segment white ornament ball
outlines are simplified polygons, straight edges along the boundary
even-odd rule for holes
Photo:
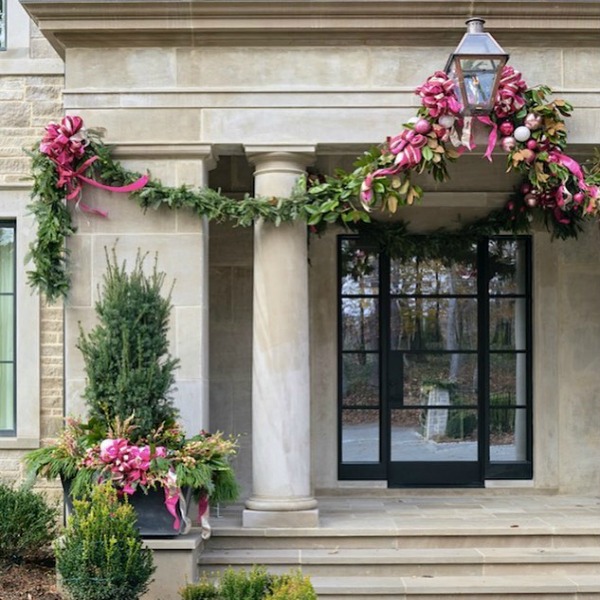
[[[529,139],[531,135],[531,131],[528,127],[524,126],[519,126],[513,131],[513,136],[517,141],[521,142],[525,142]]]
[[[443,115],[439,117],[438,122],[441,126],[448,129],[452,127],[454,125],[456,118],[452,115]]]

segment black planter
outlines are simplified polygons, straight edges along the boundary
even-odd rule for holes
[[[174,518],[167,509],[165,503],[165,494],[163,488],[149,490],[147,494],[140,490],[127,498],[137,515],[137,527],[143,537],[175,537],[185,532],[186,523],[181,514],[181,501],[176,505],[180,521],[179,529],[174,529]],[[70,493],[71,481],[62,480],[65,504],[69,513],[73,511],[72,499]],[[186,509],[186,514],[191,500],[191,488],[184,488],[182,492]]]

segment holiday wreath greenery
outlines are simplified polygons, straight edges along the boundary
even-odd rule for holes
[[[415,118],[405,125],[400,133],[365,153],[358,159],[352,172],[339,171],[332,177],[309,176],[288,198],[257,198],[231,199],[210,188],[168,187],[155,180],[129,171],[112,158],[110,150],[93,131],[86,131],[81,118],[68,116],[59,124],[48,124],[43,141],[31,151],[33,184],[31,210],[38,224],[37,238],[31,246],[29,255],[34,267],[28,273],[30,284],[44,293],[52,301],[67,294],[70,284],[66,240],[75,230],[68,201],[73,201],[82,210],[106,216],[102,210],[86,206],[81,200],[83,183],[113,191],[129,193],[144,210],[165,205],[173,209],[187,207],[212,221],[231,221],[234,225],[249,226],[259,219],[277,224],[302,218],[313,231],[320,231],[329,224],[341,224],[353,230],[364,230],[367,223],[370,234],[382,248],[392,251],[401,247],[407,233],[406,223],[399,221],[381,225],[375,217],[396,212],[399,205],[410,205],[422,199],[423,189],[413,181],[413,175],[427,172],[438,182],[448,179],[447,163],[473,147],[471,132],[473,117],[464,117],[454,84],[444,72],[437,72],[415,91],[420,96],[422,105]],[[516,169],[523,177],[523,183],[502,208],[455,231],[463,239],[503,232],[526,233],[536,218],[541,219],[553,236],[562,239],[576,237],[585,219],[598,215],[600,194],[600,155],[584,166],[566,154],[567,136],[564,118],[570,116],[573,107],[563,100],[551,98],[551,90],[544,86],[529,88],[518,71],[507,65],[503,71],[492,115],[475,117],[490,129],[485,157],[492,161],[492,152],[498,141],[507,154],[508,170]],[[449,232],[437,231],[428,235],[426,243],[439,248]]]

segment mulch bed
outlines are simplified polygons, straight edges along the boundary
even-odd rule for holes
[[[56,575],[54,565],[51,559],[38,562],[23,562],[19,564],[0,562],[0,600],[63,600],[63,596],[58,593],[56,585]]]

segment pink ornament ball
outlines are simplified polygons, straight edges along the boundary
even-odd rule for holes
[[[584,201],[585,197],[585,194],[582,192],[577,192],[577,193],[573,195],[573,200],[576,204],[580,204]]]
[[[523,155],[524,159],[527,164],[530,164],[534,162],[536,158],[536,153],[531,150],[526,148],[522,150]]]
[[[542,126],[543,120],[542,116],[538,114],[534,113],[528,113],[524,120],[524,125],[531,130],[537,130]]]
[[[504,121],[504,122],[500,124],[499,129],[502,135],[507,136],[511,136],[514,130],[514,128],[513,124],[509,121]]]
[[[525,195],[524,200],[525,204],[529,207],[532,208],[536,206],[538,201],[537,197],[538,196],[532,193],[529,193]]]
[[[534,151],[538,149],[538,145],[537,141],[533,139],[529,139],[526,143],[526,147],[530,150]]]
[[[511,136],[508,136],[501,139],[501,146],[504,151],[509,153],[513,151],[514,150],[516,146],[516,142],[515,138]]]
[[[432,128],[431,124],[428,120],[424,119],[420,119],[415,123],[414,127],[414,131],[420,134],[426,134],[430,132]]]

